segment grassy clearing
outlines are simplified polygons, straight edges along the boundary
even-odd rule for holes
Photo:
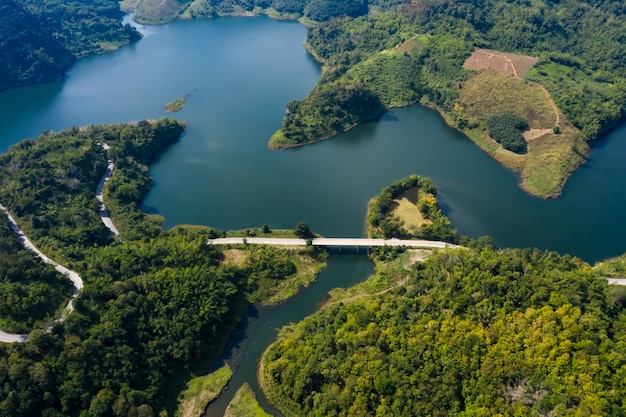
[[[473,118],[480,122],[487,119],[492,115],[509,111],[523,117],[528,120],[530,128],[553,128],[556,117],[553,109],[542,91],[536,85],[519,80],[512,76],[491,71],[484,71],[467,80],[461,91],[461,104],[470,120]]]
[[[533,68],[526,74],[526,78],[537,82],[548,87],[556,87],[565,92],[584,87],[593,91],[600,91],[604,89],[607,84],[596,80],[591,76],[580,69],[552,62],[541,62]],[[552,88],[548,88],[553,92]]]
[[[225,263],[241,267],[241,266],[245,265],[246,257],[246,251],[238,249],[227,249],[222,251],[222,253],[224,256],[224,263]]]
[[[560,195],[563,185],[568,177],[584,160],[589,150],[579,131],[561,115],[557,114],[548,96],[538,85],[518,79],[512,76],[489,71],[484,71],[469,79],[460,91],[461,97],[457,112],[464,115],[469,122],[470,127],[463,130],[475,143],[509,169],[521,173],[521,187],[530,194],[543,198],[554,198]],[[509,111],[527,119],[531,129],[543,130],[545,134],[528,141],[528,153],[519,155],[504,149],[489,136],[486,127],[486,121],[491,115]],[[556,135],[550,132],[558,119],[561,134]]]
[[[425,218],[423,214],[418,210],[417,204],[419,197],[417,188],[406,191],[399,199],[394,199],[395,206],[390,215],[397,219],[409,233],[417,233],[420,228],[425,225],[432,224],[432,221]]]
[[[522,77],[537,63],[538,58],[529,56],[510,54],[495,51],[491,51],[482,49],[478,49],[466,60],[463,66],[464,68],[477,70],[490,69],[500,72],[515,75]]]
[[[293,275],[288,277],[282,281],[279,281],[276,286],[272,289],[272,294],[267,298],[263,298],[262,305],[276,305],[287,300],[293,296],[303,287],[308,287],[311,283],[315,281],[316,276],[326,267],[326,255],[319,257],[313,257],[308,254],[307,249],[290,249],[290,259],[295,265],[298,271]]]
[[[625,254],[618,257],[605,260],[605,261],[597,263],[593,268],[594,270],[598,271],[601,276],[608,277],[614,277],[619,278],[626,277],[626,254]]]
[[[209,403],[217,397],[230,379],[232,375],[231,369],[226,364],[215,371],[203,376],[199,376],[189,380],[187,389],[180,394],[179,399],[179,405],[175,416],[182,417],[201,417]]]
[[[258,403],[254,394],[250,387],[246,382],[239,390],[238,390],[230,404],[228,406],[223,417],[271,417],[271,415],[265,412]]]

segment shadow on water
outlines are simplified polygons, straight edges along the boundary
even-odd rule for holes
[[[392,112],[394,111],[388,111],[378,120],[381,122],[395,122],[399,121],[399,118]]]
[[[231,335],[228,343],[218,362],[219,366],[223,363],[228,364],[232,371],[236,372],[241,362],[247,341],[247,336],[251,323],[259,319],[259,311],[256,305],[251,305],[247,310]]]
[[[443,214],[447,217],[450,217],[454,211],[453,207],[449,204],[446,201],[446,197],[440,193],[438,191],[437,196],[437,202],[441,209]]]

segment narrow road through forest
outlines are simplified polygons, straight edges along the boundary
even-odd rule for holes
[[[114,168],[114,164],[112,160],[108,160],[108,165],[106,170],[97,188],[96,193],[96,197],[100,204],[99,216],[106,227],[116,236],[120,234],[118,230],[113,223],[106,209],[104,201],[103,194],[104,187],[106,183],[111,176],[113,172]],[[104,143],[101,144],[104,150],[108,150],[110,146]]]
[[[5,212],[8,218],[10,225],[15,232],[25,248],[34,252],[41,259],[46,263],[54,266],[55,270],[69,278],[72,282],[75,288],[74,293],[70,299],[65,309],[70,313],[73,309],[73,301],[83,287],[83,282],[80,276],[75,272],[65,267],[50,259],[37,248],[26,236],[5,207],[0,203],[0,209]],[[6,342],[10,343],[15,342],[25,342],[28,338],[28,334],[18,334],[8,333],[0,331],[0,342]],[[62,317],[55,322],[61,321],[65,318],[66,314]],[[45,331],[50,331],[52,326],[49,326]]]

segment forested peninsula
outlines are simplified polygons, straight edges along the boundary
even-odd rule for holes
[[[373,276],[352,288],[332,290],[329,302],[319,311],[300,322],[282,328],[276,341],[265,351],[259,371],[260,384],[267,396],[286,416],[482,416],[511,415],[538,416],[625,416],[626,408],[626,288],[607,284],[606,276],[622,276],[626,271],[624,256],[592,267],[576,258],[536,249],[496,249],[487,237],[474,241],[462,238],[463,248],[428,252],[379,247],[370,254],[377,267]],[[437,211],[434,185],[428,179],[413,176],[394,182],[369,204],[368,230],[386,235],[406,234],[407,222],[429,227],[425,213]],[[417,209],[408,217],[403,200],[417,192]],[[446,221],[440,220],[439,233],[453,237],[453,231],[444,232]]]
[[[220,249],[207,245],[208,239],[221,233],[205,227],[178,227],[170,231],[161,231],[162,218],[141,212],[138,205],[151,184],[146,165],[164,148],[177,140],[186,126],[170,118],[131,124],[98,125],[45,134],[36,139],[19,142],[0,156],[0,199],[28,237],[48,256],[79,272],[85,286],[74,303],[75,309],[62,321],[51,322],[72,291],[69,281],[24,249],[3,215],[0,219],[0,294],[3,298],[0,325],[4,331],[31,332],[26,343],[0,344],[0,416],[140,416],[173,415],[177,407],[176,397],[189,377],[191,363],[201,355],[214,356],[249,303],[258,301],[279,302],[294,294],[299,285],[308,285],[325,264],[325,253],[309,248],[298,250],[244,246]],[[101,220],[95,191],[110,159],[116,166],[103,194],[109,212],[121,235],[115,238]],[[267,226],[247,234],[275,234]]]
[[[60,80],[66,71],[76,59],[87,55],[111,51],[141,38],[140,34],[129,25],[123,26],[121,22],[124,13],[120,10],[118,0],[3,0],[0,4],[0,91],[21,86]]]
[[[521,186],[530,193],[545,198],[558,196],[568,175],[583,163],[593,141],[624,118],[626,110],[625,11],[623,1],[601,2],[578,0],[527,2],[492,0],[482,2],[460,1],[420,1],[400,5],[384,4],[364,16],[332,20],[312,27],[308,32],[307,47],[325,65],[322,77],[306,99],[289,103],[282,127],[270,140],[271,149],[296,146],[331,137],[354,126],[379,117],[390,108],[419,102],[438,109],[450,125],[464,132],[479,146],[507,167],[521,174]]]
[[[621,0],[542,0],[535,2],[495,0],[348,0],[342,1],[312,0],[235,0],[221,1],[127,0],[122,7],[133,12],[140,22],[161,23],[173,20],[232,15],[266,14],[273,17],[298,20],[310,26],[305,47],[324,65],[322,77],[306,99],[289,102],[282,126],[269,140],[270,149],[278,149],[301,145],[329,138],[367,121],[375,120],[391,108],[420,102],[438,110],[450,125],[462,131],[481,148],[509,169],[519,173],[521,187],[531,194],[544,198],[558,197],[568,176],[583,163],[594,141],[621,121],[626,113],[626,7]]]

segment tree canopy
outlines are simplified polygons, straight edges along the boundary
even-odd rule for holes
[[[111,50],[139,39],[139,32],[127,25],[123,27],[120,22],[123,15],[116,0],[74,0],[70,1],[52,0],[4,0],[0,6],[0,91],[20,86],[59,80],[75,59],[89,54],[100,53]]]
[[[348,303],[335,302],[301,322],[281,330],[278,340],[265,353],[262,370],[268,394],[282,409],[294,415],[311,416],[396,416],[419,415],[456,416],[485,415],[626,415],[624,379],[626,375],[626,319],[624,294],[618,295],[584,263],[574,258],[531,249],[502,251],[462,249],[437,253],[407,272],[402,286]]]
[[[179,227],[163,233],[157,220],[148,218],[137,206],[150,185],[146,164],[163,148],[178,138],[185,125],[169,118],[158,121],[76,128],[20,142],[0,157],[0,199],[26,233],[43,252],[76,270],[86,285],[74,303],[75,309],[64,321],[55,323],[49,332],[39,328],[65,303],[71,288],[70,282],[24,249],[7,223],[4,214],[0,217],[0,326],[3,330],[30,332],[27,342],[0,346],[0,416],[154,416],[166,411],[168,393],[178,388],[172,386],[172,375],[188,368],[200,354],[213,355],[247,303],[274,297],[291,277],[312,280],[325,258],[315,251],[291,251],[275,248],[247,248],[233,261],[222,251],[206,243],[213,231],[200,227]],[[117,165],[107,187],[105,201],[124,238],[114,239],[99,217],[95,190],[110,157]],[[303,277],[295,277],[304,262],[308,268]],[[102,144],[111,146],[107,152]]]
[[[328,125],[339,111],[315,114],[313,109],[332,103],[348,115],[353,108],[340,102],[335,95],[323,96],[320,91],[331,91],[325,85],[362,85],[373,93],[386,108],[414,103],[422,98],[453,116],[459,100],[459,90],[472,73],[462,68],[464,60],[477,48],[487,48],[504,52],[526,54],[540,57],[539,64],[525,76],[546,87],[555,98],[557,105],[589,141],[622,119],[626,111],[626,66],[623,37],[626,27],[626,17],[623,4],[618,1],[565,0],[557,2],[544,0],[531,4],[521,1],[488,0],[478,3],[468,0],[451,2],[434,0],[415,2],[376,2],[377,12],[353,18],[334,19],[309,29],[307,46],[325,65],[327,70],[309,96],[300,102],[289,104],[283,127],[272,140],[280,139],[282,146],[325,139],[332,131],[315,129],[314,125]],[[346,122],[343,131],[352,126]]]

